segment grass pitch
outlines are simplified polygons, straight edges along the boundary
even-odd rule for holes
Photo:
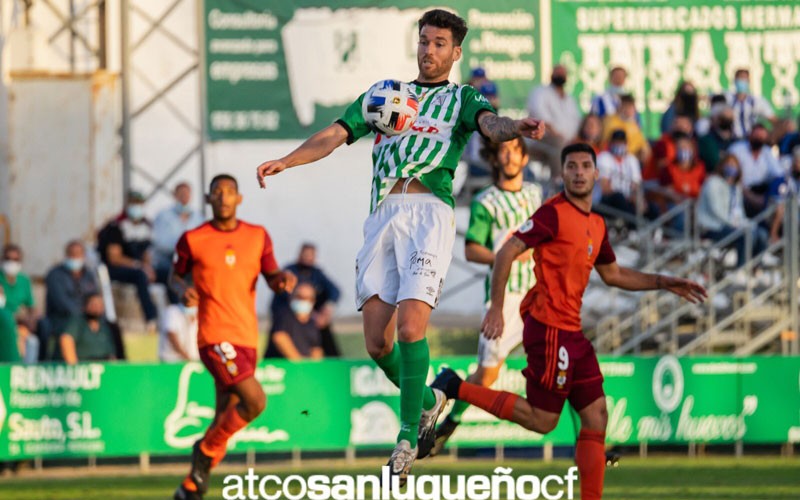
[[[800,458],[757,457],[733,458],[690,458],[681,457],[640,459],[623,457],[621,465],[607,471],[604,498],[632,500],[697,500],[701,499],[754,500],[800,499]],[[46,473],[27,472],[20,477],[0,479],[0,499],[31,500],[55,499],[168,499],[183,476],[154,473],[149,475],[122,474],[114,476],[104,474],[88,476],[86,469],[77,468],[65,478],[52,478]],[[336,461],[305,464],[299,468],[263,465],[256,467],[257,475],[275,474],[282,478],[292,474],[308,475],[315,474],[378,474],[382,461],[376,459],[374,464],[360,460],[356,466],[339,465]],[[414,474],[490,475],[498,463],[491,461],[451,461],[447,459],[419,461],[414,468]],[[538,460],[530,461],[508,460],[501,465],[514,468],[514,475],[534,474],[540,477],[550,474],[563,475],[572,463],[568,461],[556,461],[546,464]],[[206,499],[221,499],[222,479],[227,474],[245,475],[246,467],[232,465],[212,476],[212,487]]]

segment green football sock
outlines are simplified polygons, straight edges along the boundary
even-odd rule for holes
[[[378,366],[380,367],[387,377],[396,387],[400,388],[400,374],[401,358],[400,349],[397,343],[395,343],[391,352],[381,358],[375,360]],[[433,390],[426,386],[423,392],[423,402],[422,409],[429,410],[434,407],[436,400]]]
[[[398,345],[401,357],[400,372],[400,387],[401,395],[400,416],[401,426],[398,440],[408,440],[412,448],[417,446],[418,429],[424,396],[425,392],[433,393],[425,384],[430,362],[429,348],[426,338],[416,342],[399,342]]]
[[[447,418],[456,423],[461,423],[461,419],[463,414],[470,405],[470,404],[464,401],[460,400],[456,400],[452,409]]]

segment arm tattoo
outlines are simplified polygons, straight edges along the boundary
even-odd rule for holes
[[[509,244],[516,250],[518,255],[527,250],[528,250],[528,246],[519,238],[514,236],[509,239]]]
[[[506,117],[501,117],[489,112],[484,112],[479,118],[479,124],[481,128],[481,133],[494,142],[502,142],[510,140],[519,136],[516,124],[513,119]]]

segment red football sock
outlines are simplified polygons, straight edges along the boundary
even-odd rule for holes
[[[216,466],[225,454],[227,443],[230,437],[249,423],[239,415],[235,405],[228,407],[218,420],[216,425],[209,429],[200,444],[200,450],[205,454],[213,458],[212,466]]]
[[[581,496],[581,500],[600,500],[602,496],[605,468],[605,432],[585,429],[581,429],[577,442],[575,458],[579,473]]]
[[[197,487],[194,482],[191,478],[190,475],[186,475],[188,476],[183,480],[182,484],[183,488],[187,491],[195,492],[197,491]]]
[[[518,395],[502,391],[496,391],[479,385],[463,382],[459,386],[458,399],[466,402],[483,409],[501,419],[506,420],[511,420],[515,403],[519,397]]]

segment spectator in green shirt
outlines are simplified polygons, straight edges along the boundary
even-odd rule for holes
[[[59,342],[63,359],[68,364],[74,364],[78,362],[115,359],[115,346],[112,335],[111,329],[105,318],[104,303],[101,295],[96,293],[88,295],[84,303],[83,316],[74,317],[67,325],[64,332],[60,335]]]
[[[31,281],[27,274],[22,272],[22,250],[17,244],[8,244],[3,247],[2,258],[2,268],[0,272],[0,281],[5,299],[5,310],[16,320],[18,338],[22,338],[21,353],[26,363],[33,363],[37,361],[39,350],[39,340],[33,333],[36,329],[36,315],[34,309],[34,302]]]
[[[5,296],[2,289],[0,287],[0,362],[17,362],[21,361],[19,350],[19,338],[17,332],[17,327],[13,317],[4,306],[6,301]]]

